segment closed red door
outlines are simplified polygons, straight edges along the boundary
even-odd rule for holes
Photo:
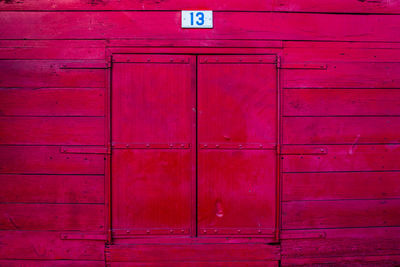
[[[204,55],[200,56],[178,55],[116,55],[113,60],[112,101],[112,226],[114,237],[128,237],[141,235],[242,236],[273,236],[276,225],[276,198],[277,90],[275,57],[266,55]]]

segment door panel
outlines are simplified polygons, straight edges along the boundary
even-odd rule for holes
[[[195,133],[195,56],[167,55],[117,55],[113,61],[112,120],[112,225],[114,237],[128,237],[132,235],[187,235],[191,233],[193,206],[192,198],[195,179],[195,151],[194,147]]]
[[[112,209],[113,223],[113,232],[118,235],[137,234],[170,234],[171,229],[174,234],[188,234],[189,232],[191,209],[190,204],[191,194],[190,190],[191,178],[191,158],[190,149],[175,149],[171,150],[161,149],[117,149],[113,155],[113,163],[117,166],[113,174],[114,181],[113,194],[113,200],[116,202]]]
[[[276,65],[266,63],[271,63],[271,56],[223,56],[200,56],[198,62],[198,139],[200,144],[207,144],[222,143],[235,145],[240,144],[276,144]]]
[[[269,150],[228,150],[200,149],[198,157],[199,178],[198,189],[198,226],[200,235],[231,234],[269,234],[274,231],[275,207],[275,187],[276,155],[275,151]]]
[[[275,147],[277,143],[277,95],[275,58],[260,55],[236,56],[199,56],[198,61],[198,215],[198,235],[274,235],[276,215],[276,152]]]
[[[190,57],[186,57],[186,61],[169,62],[170,58],[174,59],[175,56],[161,57],[163,55],[145,56],[151,60],[143,62],[143,55],[131,55],[127,63],[113,63],[113,105],[112,115],[113,145],[128,144],[141,144],[150,143],[154,144],[175,143],[191,143],[191,120],[192,96],[193,92],[191,88],[193,80],[192,66],[189,62]]]

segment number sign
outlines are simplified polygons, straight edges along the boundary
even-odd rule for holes
[[[192,10],[185,10],[187,11],[182,11],[182,23],[181,21],[182,28],[213,28],[213,16],[212,11],[204,11],[196,10],[198,11]]]

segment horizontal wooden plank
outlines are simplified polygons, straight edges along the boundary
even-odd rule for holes
[[[400,226],[400,199],[393,199],[391,200],[348,200],[326,201],[296,201],[283,203],[282,208],[282,229],[305,229],[328,228],[355,227]]]
[[[80,88],[90,87],[105,88],[106,74],[105,69],[61,69],[65,64],[72,63],[76,63],[76,61],[56,60],[58,61],[42,60],[0,60],[0,87],[25,87],[29,88],[46,87],[55,87]]]
[[[136,50],[128,53],[170,53],[177,48],[184,53],[193,53],[194,48],[198,52],[205,54],[209,53],[210,49],[212,49],[212,53],[229,54],[239,54],[243,53],[243,48],[247,48],[254,54],[274,54],[273,52],[280,51],[283,46],[283,41],[279,40],[229,40],[219,39],[213,40],[209,39],[205,40],[197,39],[138,39],[128,38],[130,39],[109,39],[106,46],[112,51],[122,49],[126,51],[131,48]],[[122,53],[127,53],[125,52],[119,52]]]
[[[274,11],[297,12],[312,12],[357,13],[382,13],[395,14],[400,13],[400,4],[396,1],[359,1],[331,0],[320,2],[316,0],[300,0],[288,1],[280,0],[274,1],[270,0],[264,1],[259,0],[241,1],[237,0],[233,1],[217,2],[210,0],[203,0],[194,2],[182,0],[166,1],[145,1],[145,2],[137,0],[133,1],[127,0],[96,1],[88,2],[76,0],[63,1],[61,0],[55,0],[50,2],[45,0],[31,0],[22,2],[16,1],[8,1],[0,3],[0,10],[96,10],[164,10],[199,9],[200,6],[203,9],[209,9],[217,11],[225,10],[242,11]]]
[[[382,143],[390,143],[394,144],[400,142],[400,117],[285,117],[283,120],[283,144],[349,144]]]
[[[77,59],[96,60],[104,60],[105,56],[105,41],[99,40],[0,40],[0,59],[42,59],[73,60]]]
[[[105,88],[0,88],[0,114],[3,116],[105,116]]]
[[[288,69],[282,71],[284,76],[283,83],[283,88],[343,88],[347,89],[352,88],[400,88],[400,63],[362,63],[358,62],[356,63],[329,63],[326,70],[300,69]]]
[[[0,144],[36,145],[104,145],[105,141],[105,123],[103,117],[0,117],[0,130],[2,134],[0,136]]]
[[[0,146],[0,173],[33,174],[104,174],[104,163],[105,159],[103,155],[93,154],[62,154],[59,146]]]
[[[0,230],[59,230],[102,231],[104,228],[104,205],[100,204],[8,204],[0,204]]]
[[[111,154],[110,149],[106,148],[108,147],[103,147],[81,146],[65,146],[61,147],[61,153],[72,154]]]
[[[324,40],[347,41],[388,41],[393,42],[400,41],[398,33],[400,29],[400,21],[398,16],[371,15],[365,16],[357,15],[287,13],[239,12],[214,12],[214,28],[205,30],[199,29],[191,30],[181,29],[181,15],[179,11],[152,12],[25,12],[23,16],[18,12],[3,12],[0,21],[3,30],[2,39],[94,39],[135,38],[149,38],[158,39],[162,38],[175,39],[257,39],[284,40]],[[32,30],[35,26],[40,27],[46,31]],[[79,23],[70,23],[74,21]]]
[[[69,260],[0,260],[0,266],[9,267],[52,267],[56,266],[65,267],[72,266],[93,267],[104,267],[104,261],[91,261]]]
[[[85,176],[83,175],[9,175],[1,174],[0,179],[2,185],[0,188],[0,202],[5,202],[10,203],[14,202],[23,203],[104,203],[104,176],[96,175]]]
[[[348,257],[337,257],[315,258],[294,258],[284,259],[280,262],[282,267],[289,266],[293,267],[298,266],[317,266],[321,267],[326,266],[334,266],[351,267],[355,266],[372,267],[380,266],[381,267],[385,267],[400,266],[400,255],[388,255],[386,256],[370,256]]]
[[[400,156],[400,145],[327,145],[327,155],[286,155],[282,156],[283,160],[283,172],[320,172],[343,171],[381,171],[400,170],[400,163],[398,159]],[[319,146],[310,146],[308,147],[321,147]]]
[[[279,265],[278,261],[242,261],[238,262],[230,261],[188,261],[184,262],[175,261],[171,262],[106,262],[112,267],[130,267],[147,266],[168,267],[172,266],[177,267],[189,267],[193,266],[200,267],[223,267],[227,266],[234,267],[250,266],[255,267],[278,267]]]
[[[393,44],[393,48],[360,48],[344,47],[339,45],[328,47],[315,47],[311,44],[310,46],[298,48],[299,47],[285,47],[283,51],[283,56],[284,62],[400,62],[400,50],[394,42]],[[375,45],[379,47],[379,44]]]
[[[29,260],[38,259],[56,260],[60,259],[65,260],[69,259],[78,260],[104,260],[104,241],[72,240],[60,240],[60,232],[38,231],[0,231],[0,259],[25,259]]]
[[[321,90],[315,89],[287,89],[282,91],[284,100],[283,114],[286,116],[349,116],[386,115],[400,115],[400,109],[399,105],[400,97],[400,90],[396,89],[325,89]]]
[[[160,262],[165,261],[169,262],[178,261],[240,261],[244,260],[246,261],[279,260],[279,247],[265,244],[244,243],[242,244],[171,244],[143,244],[124,246],[112,246],[107,249],[109,256],[108,260],[112,262],[130,262],[128,261],[145,262],[153,261]]]
[[[400,237],[400,227],[384,227],[374,228],[370,227],[368,228],[329,229],[324,229],[325,238],[313,239],[304,239],[282,240],[282,259],[292,258],[329,257],[361,256],[382,255],[399,255],[400,249],[400,244],[398,241]],[[306,234],[315,230],[296,230],[294,231],[283,231],[289,233]]]
[[[336,173],[330,173],[287,173],[283,175],[283,201],[310,200],[323,200],[346,199],[373,199],[400,198],[400,172],[364,172]]]
[[[318,52],[318,49],[329,49],[333,50],[338,49],[400,49],[400,43],[392,42],[378,42],[380,43],[374,42],[337,42],[333,41],[323,42],[298,41],[297,41],[284,41],[284,48],[299,48],[316,49]],[[368,54],[368,51],[363,51]]]

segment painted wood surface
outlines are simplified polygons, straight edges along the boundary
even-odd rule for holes
[[[103,267],[104,265],[104,261],[100,261],[100,260],[95,261],[89,260],[91,261],[73,260],[0,260],[0,265],[2,266],[13,267],[40,267],[47,266],[45,267],[55,266],[66,266],[64,267],[71,266],[94,267]]]
[[[61,147],[57,146],[0,146],[0,173],[8,174],[12,173],[17,174],[97,174],[104,175],[104,162],[105,160],[103,155],[89,154],[69,154],[61,153]]]
[[[291,40],[364,41],[399,42],[400,38],[396,33],[400,30],[400,21],[397,15],[386,16],[382,15],[368,15],[368,20],[364,16],[354,15],[294,13],[232,12],[215,12],[214,17],[214,24],[219,26],[207,31],[199,29],[195,30],[180,29],[180,12],[173,12],[169,11],[163,12],[27,12],[22,17],[19,12],[2,12],[0,22],[3,26],[2,39],[17,39],[23,36],[27,39],[125,39],[134,38],[157,39],[163,38],[170,39],[251,39]],[[35,31],[32,27],[39,27],[47,29],[44,31]],[[69,23],[72,21],[78,21],[78,23]],[[17,19],[20,23],[14,23]],[[363,27],[359,27],[362,23]]]
[[[90,204],[8,204],[0,204],[0,210],[2,215],[0,216],[1,230],[63,230],[100,231],[104,229],[104,205]]]
[[[6,40],[0,39],[0,58],[13,60],[18,59],[36,59],[41,60],[45,59],[52,60],[78,60],[82,59],[91,60],[103,60],[105,56],[105,52],[104,47],[107,43],[102,40]]]
[[[294,0],[286,1],[282,0],[274,1],[270,0],[264,1],[259,0],[243,1],[216,2],[211,0],[203,0],[188,2],[183,0],[165,1],[141,1],[137,0],[133,1],[125,0],[92,1],[84,2],[77,0],[64,1],[60,0],[53,0],[49,1],[41,0],[28,0],[23,2],[13,1],[6,1],[1,3],[0,10],[92,10],[184,10],[209,9],[219,11],[264,11],[287,12],[346,13],[374,13],[395,14],[400,13],[400,5],[397,0],[383,1],[359,1],[331,0],[322,2],[314,0]]]
[[[283,192],[283,201],[325,200],[372,199],[396,199],[400,198],[399,172],[331,172],[309,173],[285,173],[284,175],[282,188]]]
[[[245,259],[251,262],[267,260],[276,260],[279,253],[279,246],[271,246],[264,244],[252,243],[254,244],[212,244],[206,245],[202,244],[180,245],[169,245],[157,244],[153,245],[139,244],[132,246],[117,246],[107,249],[109,252],[109,260],[112,262],[125,262],[134,261],[142,263],[152,261],[156,257],[158,262],[167,261],[194,261],[192,262],[201,261],[205,262],[220,261],[230,261],[235,262]]]
[[[400,90],[396,89],[362,89],[336,89],[324,88],[323,90],[307,89],[284,90],[284,106],[283,108],[285,116],[361,116],[399,116],[398,104],[400,100]]]
[[[284,144],[349,144],[354,145],[370,143],[375,144],[383,144],[385,143],[398,144],[400,140],[400,117],[388,117],[383,117],[287,117],[283,119],[283,130],[284,128],[283,141]]]
[[[104,116],[105,112],[105,90],[102,88],[2,88],[0,91],[0,112],[1,116],[85,116]]]
[[[2,133],[0,139],[0,144],[17,145],[104,145],[104,118],[100,117],[0,117],[0,130]]]
[[[64,87],[68,88],[75,87],[77,88],[96,87],[104,88],[106,78],[103,69],[88,69],[83,67],[82,69],[65,69],[64,66],[71,63],[78,63],[85,64],[85,61],[55,61],[33,60],[1,60],[0,63],[1,77],[3,77],[0,81],[0,87],[22,87],[26,88],[57,87]]]
[[[400,165],[397,159],[400,152],[400,147],[397,145],[363,145],[352,144],[348,145],[324,145],[328,152],[324,155],[288,155],[282,156],[283,160],[283,172],[323,172],[346,171],[396,171],[400,170]],[[313,145],[309,147],[321,148],[321,146]]]
[[[385,1],[280,1],[133,1],[28,0],[24,1],[0,1],[0,182],[0,266],[105,266],[105,261],[111,266],[153,266],[155,261],[161,266],[398,266],[399,262],[399,140],[400,36],[400,5],[397,0]],[[193,96],[185,93],[179,86],[183,82],[193,85],[195,77],[177,69],[194,69],[194,61],[166,74],[160,83],[151,78],[160,73],[138,66],[131,68],[123,61],[131,58],[134,53],[173,54],[178,59],[194,59],[196,54],[228,54],[279,55],[281,62],[280,74],[282,124],[281,187],[282,227],[279,245],[265,245],[242,237],[222,241],[216,237],[199,240],[187,237],[196,227],[188,222],[197,215],[193,207],[193,191],[206,201],[222,195],[222,206],[211,201],[198,209],[199,215],[210,214],[233,218],[223,222],[204,219],[207,230],[222,226],[254,224],[252,213],[260,209],[271,210],[278,207],[257,205],[263,200],[272,198],[275,183],[260,184],[257,175],[272,172],[277,166],[264,159],[274,157],[273,150],[255,150],[254,142],[264,142],[274,149],[276,118],[272,100],[274,93],[251,95],[252,90],[242,90],[242,97],[227,99],[216,91],[211,80],[201,84],[209,90],[200,91],[198,101],[203,107],[212,106],[221,116],[205,112],[198,119],[209,123],[214,132],[198,128],[203,143],[221,142],[231,135],[235,144],[249,142],[242,151],[226,144],[229,151],[222,155],[216,148],[197,146],[196,126],[193,122]],[[105,245],[109,199],[109,156],[107,152],[110,95],[108,91],[109,82],[116,86],[119,81],[109,77],[107,59],[114,52],[114,62],[111,68],[135,72],[138,77],[125,77],[124,96],[112,96],[114,110],[136,109],[137,120],[113,121],[115,146],[128,145],[128,149],[117,148],[112,160],[121,165],[120,176],[128,182],[133,172],[140,180],[114,189],[113,202],[116,194],[132,195],[149,201],[137,206],[137,200],[112,212],[135,217],[140,236],[132,246],[132,239],[119,238],[120,245]],[[259,66],[251,71],[219,76],[222,64],[206,64],[209,70],[203,76],[212,77],[235,93],[247,87],[240,79],[262,83],[272,88],[279,85],[265,73],[267,66]],[[180,9],[214,9],[214,30],[181,30],[180,25]],[[200,166],[211,165],[220,167],[209,171],[210,178],[196,188],[191,185],[197,166],[192,163],[198,149]],[[156,118],[157,106],[167,108],[170,116]],[[159,123],[140,130],[134,126],[144,124],[149,117]],[[173,130],[182,126],[182,121],[188,126],[175,141]],[[158,237],[148,239],[147,227],[151,222],[158,224],[150,232]],[[230,194],[235,185],[243,191],[242,199]],[[252,132],[248,121],[265,123]],[[159,147],[165,140],[174,141],[173,148]],[[230,214],[225,205],[239,209],[241,214]],[[61,238],[67,234],[79,234],[78,240]],[[142,92],[136,90],[143,83],[149,86]],[[245,208],[243,203],[251,203],[255,208]],[[175,146],[175,142],[185,144],[182,149]],[[235,181],[254,174],[252,179]],[[149,173],[158,179],[145,179]],[[168,231],[157,228],[164,223]],[[237,163],[230,168],[225,161]],[[120,215],[121,228],[127,233]],[[248,112],[238,113],[244,106]],[[148,142],[151,148],[143,152]],[[130,91],[135,97],[126,98]],[[233,88],[235,78],[240,81]]]
[[[301,238],[293,238],[282,240],[282,259],[295,258],[301,259],[308,258],[330,257],[333,259],[337,257],[357,256],[361,257],[382,255],[395,256],[399,254],[400,246],[398,240],[400,232],[398,227],[366,227],[363,228],[322,229],[318,231],[319,235],[307,238],[311,232],[312,234],[316,230],[297,230],[283,231],[287,234],[295,232]]]
[[[330,228],[353,227],[357,227],[400,226],[399,211],[400,200],[390,200],[355,200],[313,201],[293,202],[283,203],[282,216],[283,220],[282,225],[283,229],[307,229]]]
[[[61,175],[47,174],[43,175],[15,174],[0,174],[0,179],[3,185],[0,189],[0,202],[15,203],[95,203],[99,204],[104,203],[104,177],[100,175]]]
[[[95,260],[104,261],[104,241],[80,240],[62,240],[60,237],[61,233],[56,231],[18,231],[0,231],[0,240],[3,248],[0,251],[0,259],[4,260],[5,259],[12,260],[16,259],[33,260],[64,260],[68,259],[73,260]]]
[[[358,256],[352,257],[329,257],[325,258],[321,257],[320,258],[294,259],[285,259],[281,261],[281,266],[333,266],[338,265],[347,267],[354,266],[365,266],[369,267],[380,266],[388,267],[395,266],[399,265],[399,256],[395,255],[391,256],[366,256],[356,257]]]

